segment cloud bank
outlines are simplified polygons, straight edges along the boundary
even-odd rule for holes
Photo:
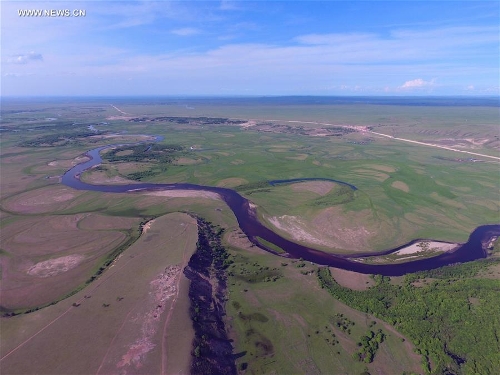
[[[10,63],[19,64],[23,65],[34,61],[43,61],[43,57],[41,53],[36,53],[32,51],[26,54],[22,54],[16,55],[10,59],[9,60]]]

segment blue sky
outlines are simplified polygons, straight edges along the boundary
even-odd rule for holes
[[[129,1],[47,2],[1,1],[1,96],[173,95],[499,95],[499,5],[497,1],[474,2],[454,1],[366,1],[255,1]],[[50,10],[85,10],[85,17],[20,17],[19,11],[29,9]]]

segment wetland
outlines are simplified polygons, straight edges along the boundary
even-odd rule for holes
[[[75,365],[88,374],[121,371],[186,372],[219,367],[227,373],[422,373],[441,374],[492,373],[498,366],[498,341],[493,334],[498,328],[498,242],[500,214],[498,175],[498,107],[493,100],[396,99],[355,100],[347,98],[159,99],[90,98],[71,101],[6,101],[2,110],[0,202],[2,305],[1,366],[6,373],[68,373]],[[61,345],[60,336],[72,337],[74,345]],[[208,351],[211,342],[218,342],[219,353]],[[466,156],[456,148],[479,155]]]

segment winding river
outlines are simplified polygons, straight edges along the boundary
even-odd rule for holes
[[[250,202],[235,191],[227,188],[204,186],[185,183],[166,184],[150,183],[138,183],[122,185],[96,185],[85,183],[80,180],[81,173],[90,168],[101,163],[100,151],[117,145],[109,145],[93,149],[86,153],[90,160],[76,165],[65,173],[62,178],[62,183],[74,189],[112,193],[131,193],[143,190],[153,191],[158,190],[193,190],[217,193],[225,201],[236,217],[241,229],[248,237],[252,243],[268,251],[273,252],[257,242],[257,236],[286,250],[290,257],[299,258],[322,265],[326,265],[366,274],[379,274],[387,276],[398,276],[413,272],[432,269],[455,263],[475,260],[487,256],[482,244],[487,242],[494,236],[500,236],[500,225],[484,225],[477,228],[472,232],[467,242],[461,245],[454,251],[441,254],[431,258],[408,261],[404,263],[375,265],[362,263],[354,261],[348,258],[359,258],[360,254],[348,256],[334,255],[295,243],[280,236],[259,222],[255,210],[251,207]],[[408,244],[382,252],[370,254],[371,255],[384,255],[398,250],[420,240],[414,240]],[[278,180],[270,181],[271,185],[275,184],[313,179],[293,179],[291,180]],[[355,190],[355,186],[342,181],[330,180],[347,185]]]

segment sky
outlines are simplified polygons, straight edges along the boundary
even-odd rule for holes
[[[499,95],[499,47],[500,3],[496,1],[364,1],[120,1],[109,0],[80,2],[1,1],[1,96],[238,96],[311,95],[434,95]],[[25,10],[41,10],[44,16],[21,16]],[[69,16],[56,14],[65,11]]]

